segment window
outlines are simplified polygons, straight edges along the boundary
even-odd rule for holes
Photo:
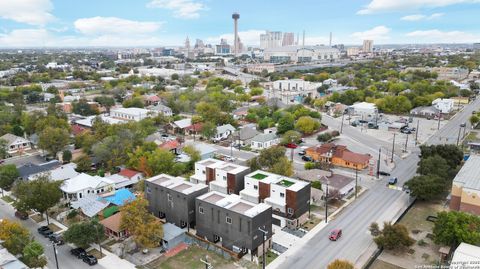
[[[151,188],[149,187],[147,187],[147,193],[151,193]]]
[[[168,201],[172,201],[172,196],[169,194],[167,194],[167,197]]]
[[[257,190],[258,190],[258,186],[256,185],[254,185],[254,189]]]
[[[227,179],[226,176],[223,176],[223,180],[226,180]]]
[[[226,217],[226,223],[228,224],[232,224],[232,219],[230,217]]]
[[[199,207],[199,212],[200,214],[204,214],[204,210],[203,207]]]
[[[288,214],[294,214],[294,210],[292,208],[288,208],[287,210]]]
[[[205,174],[205,170],[202,170],[202,174]]]
[[[286,195],[284,193],[280,193],[280,197],[284,198],[283,197]]]

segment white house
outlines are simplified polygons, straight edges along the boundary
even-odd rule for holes
[[[16,153],[20,151],[29,150],[31,149],[31,142],[28,140],[24,138],[11,134],[4,134],[0,139],[6,141],[6,149],[9,154]]]
[[[149,109],[156,112],[157,113],[161,113],[166,116],[172,116],[173,114],[173,113],[172,109],[167,106],[166,106],[162,104],[159,104],[149,107]]]
[[[87,197],[95,196],[102,193],[110,192],[115,190],[115,185],[113,181],[107,178],[96,176],[92,176],[82,173],[77,176],[73,178],[67,180],[61,185],[61,189],[64,194],[64,198],[70,200],[78,200]]]
[[[142,120],[151,116],[153,116],[157,114],[157,112],[150,110],[139,108],[132,107],[130,108],[115,108],[111,109],[110,114],[111,117],[120,119],[125,120],[141,121]]]
[[[216,129],[216,133],[214,137],[211,139],[214,141],[220,141],[228,138],[235,130],[235,129],[232,125],[228,124],[220,126],[219,125]]]
[[[438,98],[433,101],[432,100],[432,105],[442,113],[450,113],[454,109],[454,105],[455,101],[452,99],[446,99]]]
[[[286,104],[297,103],[301,103],[305,97],[315,98],[318,97],[317,89],[322,86],[322,83],[313,82],[307,81],[300,79],[291,79],[289,80],[278,80],[273,82],[271,96],[269,97],[276,97]]]
[[[276,134],[272,133],[268,133],[266,134],[260,134],[256,136],[251,139],[251,148],[260,150],[268,148],[279,143],[279,139]]]
[[[48,175],[51,181],[62,181],[70,179],[75,177],[79,175],[79,173],[75,170],[77,166],[75,163],[67,163],[69,164],[62,165],[52,170],[47,171],[34,174],[30,175],[27,180],[34,180],[43,175]]]
[[[372,117],[375,116],[378,112],[378,110],[375,104],[366,102],[361,102],[351,105],[349,108],[350,113],[356,115],[363,116],[366,120],[368,117]]]

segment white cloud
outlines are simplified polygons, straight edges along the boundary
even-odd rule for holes
[[[431,20],[444,16],[444,13],[433,13],[435,14],[428,15],[418,14],[408,15],[401,18],[401,20],[408,21],[414,21],[427,20]]]
[[[53,5],[50,0],[0,0],[0,18],[7,19],[22,23],[33,25],[44,25],[49,22],[55,19],[51,12],[53,9]]]
[[[478,42],[480,39],[480,35],[459,31],[443,31],[436,29],[430,30],[422,30],[411,32],[406,34],[406,36],[412,38],[417,43],[466,43]]]
[[[389,39],[388,33],[389,34],[391,30],[391,29],[385,26],[378,26],[363,32],[356,32],[351,35],[354,38],[361,40],[369,39],[374,40],[384,40]]]
[[[5,47],[14,47],[35,46],[46,46],[46,44],[51,38],[51,37],[47,30],[43,29],[17,29],[5,34],[0,34],[0,46]]]
[[[128,20],[115,17],[92,17],[90,18],[85,18],[79,19],[74,22],[75,27],[80,33],[88,35],[97,35],[112,34],[129,35],[134,34],[136,35],[141,34],[145,34],[154,32],[160,29],[161,23],[157,22],[145,22]]]
[[[369,14],[385,12],[391,12],[409,10],[413,10],[423,8],[430,8],[443,7],[456,4],[469,3],[480,3],[480,0],[372,0],[365,8],[358,11],[357,14]]]
[[[245,45],[249,45],[258,46],[260,43],[260,34],[264,34],[266,32],[263,30],[249,30],[245,31],[240,31],[239,34],[240,41]],[[207,43],[218,44],[220,41],[220,39],[226,39],[229,44],[233,45],[234,35],[233,33],[226,33],[228,34],[223,34],[219,36],[206,38]]]
[[[147,7],[152,8],[159,8],[171,10],[173,11],[175,17],[186,19],[194,19],[200,16],[199,11],[206,9],[203,3],[197,2],[194,0],[153,0],[147,4]]]

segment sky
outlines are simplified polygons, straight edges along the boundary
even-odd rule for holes
[[[69,0],[0,0],[0,47],[129,47],[136,46],[149,47],[182,45],[187,37],[194,43],[196,38],[203,39],[206,43],[217,44],[221,38],[226,38],[231,44],[233,39],[233,27],[232,12],[240,13],[239,27],[240,37],[244,45],[259,46],[259,35],[266,30],[299,33],[305,32],[306,45],[328,44],[329,32],[333,32],[333,44],[360,45],[364,39],[373,39],[375,44],[466,43],[480,42],[480,0],[267,0]]]

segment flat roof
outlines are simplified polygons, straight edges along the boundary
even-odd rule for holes
[[[244,215],[248,217],[253,217],[271,208],[271,206],[264,203],[255,204],[242,199],[239,195],[233,194],[228,195],[216,191],[212,191],[196,198],[205,202],[216,205],[230,211],[238,213]]]
[[[183,192],[182,191],[192,187],[193,186],[191,186],[187,184],[183,183],[183,184],[178,185],[172,188],[174,190],[179,192]]]
[[[230,208],[230,210],[235,211],[235,212],[243,214],[243,213],[252,208],[253,208],[253,206],[245,203],[244,202],[240,202]]]
[[[212,193],[212,194],[204,198],[204,201],[206,201],[210,203],[214,203],[213,204],[220,200],[224,198],[224,196],[214,193]]]
[[[454,178],[453,182],[459,184],[463,184],[463,187],[466,188],[476,190],[480,190],[480,155],[470,155],[470,156],[463,166]]]
[[[258,180],[267,184],[274,184],[285,187],[287,189],[294,191],[299,191],[310,183],[303,181],[288,177],[260,170],[257,170],[245,176],[251,178]]]
[[[175,177],[165,174],[162,174],[146,179],[146,181],[153,183],[157,185],[159,185],[164,182],[174,179],[175,179]]]
[[[174,177],[170,175],[165,174],[161,174],[154,177],[146,179],[147,181],[160,186],[185,194],[189,194],[199,190],[208,188],[208,186],[203,184],[198,184],[192,183],[181,177]]]

